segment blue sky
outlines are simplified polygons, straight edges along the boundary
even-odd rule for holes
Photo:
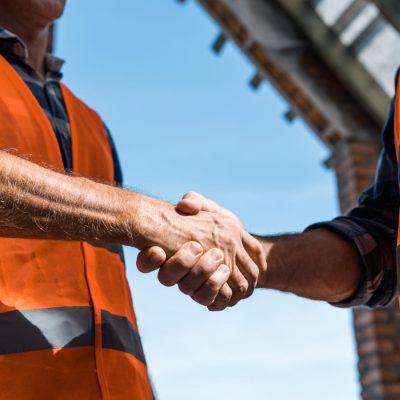
[[[218,27],[193,0],[182,6],[171,0],[121,0],[114,2],[103,0],[69,0],[66,12],[58,27],[56,53],[66,59],[65,81],[75,93],[100,112],[112,131],[119,150],[128,187],[174,203],[188,190],[195,190],[211,197],[237,213],[249,231],[266,234],[299,231],[313,222],[332,218],[338,213],[334,177],[321,164],[330,155],[310,130],[300,120],[289,126],[282,117],[288,106],[267,82],[258,92],[251,91],[247,83],[255,70],[231,44],[217,57],[210,52],[210,45],[218,32]],[[250,299],[223,313],[212,314],[182,295],[176,288],[163,288],[154,275],[141,275],[135,268],[136,250],[127,248],[127,268],[148,362],[160,400],[268,399],[273,400],[344,400],[357,398],[358,390],[350,312],[275,292],[259,291]]]

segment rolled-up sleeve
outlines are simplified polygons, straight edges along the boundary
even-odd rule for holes
[[[310,230],[324,228],[343,236],[354,243],[359,252],[364,267],[364,280],[354,295],[342,302],[332,304],[339,307],[349,307],[362,306],[373,307],[384,306],[391,302],[398,294],[396,258],[397,236],[399,208],[399,194],[398,171],[394,141],[394,107],[392,101],[387,120],[382,135],[383,148],[381,153],[374,185],[368,189],[360,196],[358,206],[347,215],[328,222],[323,222],[310,226],[305,230]]]

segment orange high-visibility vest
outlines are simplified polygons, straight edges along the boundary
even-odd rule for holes
[[[395,99],[394,122],[394,141],[397,164],[399,167],[399,161],[400,153],[399,155],[400,147],[400,91],[400,77],[397,75],[397,85]],[[397,254],[399,254],[400,244],[400,204],[399,207],[399,223],[397,235]],[[400,181],[399,180],[398,185],[400,185]],[[400,296],[399,298],[399,305],[400,303]],[[400,174],[398,178],[400,179]]]
[[[114,247],[96,243],[0,238],[0,399],[5,400],[100,400],[149,400],[153,398],[123,261]],[[28,155],[33,162],[46,164],[63,171],[63,164],[58,142],[48,119],[28,87],[9,63],[0,55],[0,149],[14,149],[21,155]],[[103,124],[99,116],[71,93],[65,86],[61,86],[69,118],[71,133],[73,169],[74,173],[112,183],[114,177],[112,154]]]
[[[396,78],[397,81],[395,99],[394,122],[394,141],[395,151],[397,162],[399,169],[400,147],[400,77],[398,74]],[[399,213],[397,239],[397,257],[399,257],[400,241],[400,204],[399,207]],[[400,304],[400,295],[398,298],[399,306]],[[400,185],[400,179],[397,184]],[[396,287],[399,288],[399,282]],[[400,171],[398,175],[400,177]],[[399,260],[396,261],[399,262]],[[399,281],[399,276],[398,279]]]

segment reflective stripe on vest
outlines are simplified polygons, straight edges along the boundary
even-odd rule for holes
[[[120,246],[92,243],[0,238],[0,383],[2,400],[30,400],[34,397],[62,400],[77,398],[88,400],[104,399],[109,400],[153,399],[123,260]],[[62,171],[63,163],[56,136],[45,114],[25,83],[4,58],[0,56],[0,149],[11,149],[37,163],[42,163]],[[113,162],[109,141],[100,117],[71,93],[65,86],[61,85],[69,119],[71,132],[73,170],[76,174],[111,183],[114,179]]]
[[[90,307],[63,307],[61,308],[26,310],[12,311],[0,314],[1,333],[0,338],[0,355],[41,350],[58,349],[89,346],[94,346],[93,312]],[[128,319],[102,311],[102,348],[124,351],[131,354],[145,364],[145,359],[139,335],[137,333]]]

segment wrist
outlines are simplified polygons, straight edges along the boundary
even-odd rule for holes
[[[181,218],[172,205],[143,195],[135,194],[135,197],[130,199],[128,210],[129,215],[128,220],[129,229],[133,232],[131,245],[141,250],[153,246],[159,246],[168,252],[176,248],[173,244],[174,239],[180,231],[179,227],[180,225],[178,219]],[[129,212],[129,210],[134,210],[134,212]]]
[[[266,261],[267,261],[267,268],[263,271],[260,270],[260,272],[256,288],[272,289],[271,283],[271,270],[273,269],[272,260],[270,256],[273,250],[274,242],[267,237],[259,237],[253,235],[261,244],[263,248]],[[271,268],[269,267],[271,262]]]

